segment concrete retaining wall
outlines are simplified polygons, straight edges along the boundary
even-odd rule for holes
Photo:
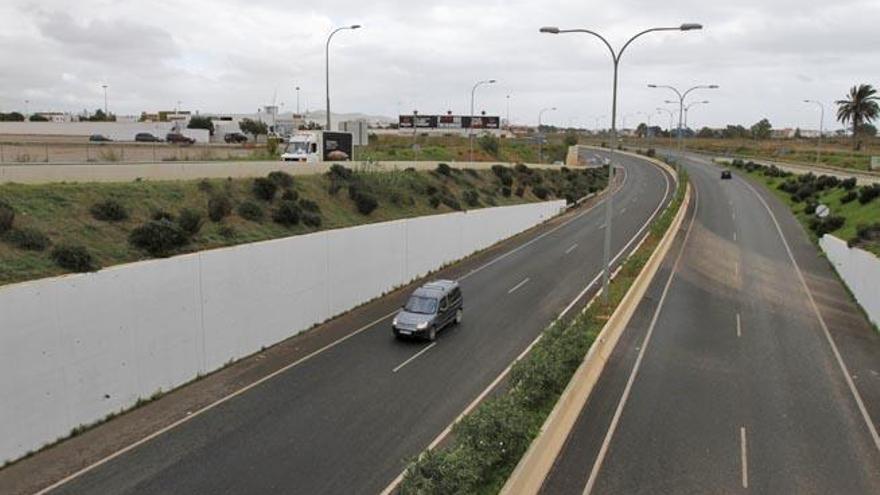
[[[77,425],[87,424],[134,405],[138,398],[169,389],[298,333],[444,265],[549,219],[564,209],[564,200],[542,203],[484,209],[359,226],[119,266],[91,274],[72,275],[0,287],[0,462],[18,457],[66,435]]]
[[[820,239],[820,246],[826,255],[868,316],[875,325],[880,325],[880,259],[871,253],[857,248],[849,248],[846,242],[833,236],[827,234]]]

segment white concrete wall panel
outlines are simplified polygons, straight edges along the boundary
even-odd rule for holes
[[[564,209],[564,201],[492,208],[365,225],[113,267],[96,273],[66,276],[0,287],[0,461],[13,459],[69,433],[71,429],[132,406],[139,398],[172,388],[307,329],[438,268],[546,220]]]
[[[833,236],[825,234],[820,241],[820,245],[826,255],[868,316],[875,325],[880,325],[880,259],[871,253],[857,248],[849,248],[846,242]]]

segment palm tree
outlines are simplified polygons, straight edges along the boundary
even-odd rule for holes
[[[837,117],[839,121],[845,125],[848,121],[852,123],[853,133],[853,141],[854,149],[859,149],[860,143],[858,140],[858,135],[863,124],[869,123],[880,116],[880,105],[877,104],[880,97],[876,96],[877,90],[868,84],[861,84],[851,88],[847,99],[835,101],[838,106]]]

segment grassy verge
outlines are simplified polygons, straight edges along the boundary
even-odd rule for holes
[[[854,179],[841,181],[829,176],[808,174],[796,175],[782,171],[775,167],[767,167],[751,162],[733,160],[731,166],[765,186],[785,203],[804,226],[815,243],[825,232],[849,242],[851,246],[856,246],[880,256],[880,186],[856,186]],[[817,218],[815,212],[818,205],[827,205],[830,210],[830,215],[824,219]]]
[[[425,452],[408,465],[400,489],[402,494],[497,493],[525,452],[599,333],[647,261],[671,223],[683,200],[687,176],[682,176],[675,196],[670,206],[653,223],[645,241],[626,261],[610,285],[608,303],[599,300],[569,322],[556,322],[545,330],[542,338],[528,355],[513,366],[508,384],[502,393],[485,401],[453,427],[453,442],[446,448]]]
[[[372,135],[368,145],[356,149],[357,159],[379,161],[408,161],[412,160],[435,161],[469,161],[470,155],[469,140],[465,137],[455,135],[441,136],[432,136],[417,134],[414,139],[412,135]],[[473,147],[474,161],[493,161],[535,163],[540,162],[540,152],[538,143],[528,138],[497,138],[489,136],[476,138]],[[565,160],[567,149],[562,134],[548,135],[544,148],[543,162],[552,163]],[[418,152],[413,150],[414,142],[420,146]]]
[[[328,174],[296,177],[274,172],[268,178],[159,182],[101,183],[61,183],[40,185],[0,184],[0,285],[15,282],[147,259],[369,223],[492,206],[502,206],[562,198],[571,200],[603,188],[607,180],[604,171],[541,170],[520,166],[512,168],[498,166],[490,170],[460,170],[441,165],[434,171],[374,171],[365,166],[354,170],[337,166]]]

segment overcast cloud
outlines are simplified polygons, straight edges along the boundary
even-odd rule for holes
[[[101,83],[109,84],[110,110],[121,115],[173,108],[179,99],[183,108],[208,112],[251,112],[271,102],[274,94],[287,112],[295,108],[294,86],[302,86],[301,108],[320,109],[324,98],[324,41],[334,26],[361,23],[365,29],[338,33],[331,48],[331,91],[334,112],[358,112],[390,116],[417,109],[422,113],[468,113],[470,86],[478,79],[497,78],[499,84],[479,89],[477,108],[504,117],[509,94],[512,120],[517,123],[535,123],[539,108],[557,106],[559,111],[545,114],[545,121],[561,125],[595,126],[595,117],[610,114],[611,61],[606,48],[587,35],[539,35],[540,25],[590,28],[605,34],[617,47],[630,35],[647,27],[694,22],[704,23],[704,31],[657,33],[642,38],[630,47],[621,62],[620,113],[630,127],[646,118],[635,112],[652,112],[672,94],[646,88],[650,82],[680,86],[715,83],[722,89],[702,92],[696,98],[712,101],[690,112],[691,127],[750,124],[766,116],[777,127],[816,128],[817,110],[801,102],[806,98],[822,100],[828,107],[826,126],[833,126],[832,103],[858,82],[880,86],[879,1],[741,0],[726,3],[700,0],[633,1],[596,1],[334,0],[81,0],[3,1],[0,6],[0,111],[24,110],[24,100],[30,100],[30,111],[95,109],[103,105]],[[668,117],[653,114],[653,123],[668,125]]]

